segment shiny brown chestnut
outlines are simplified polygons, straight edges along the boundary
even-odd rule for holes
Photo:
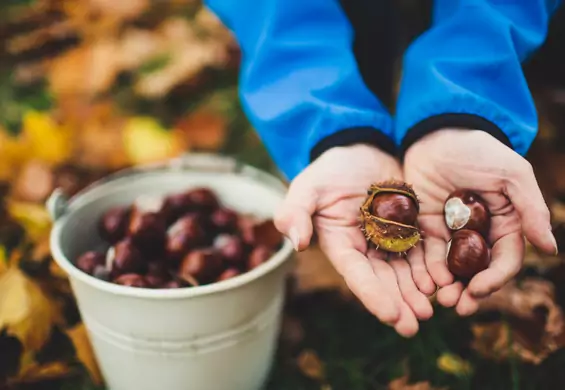
[[[254,269],[267,261],[275,252],[270,248],[265,246],[258,246],[252,250],[250,254],[247,262],[247,266],[248,270]]]
[[[252,246],[263,246],[276,249],[283,243],[283,236],[276,228],[272,219],[259,220],[251,216],[244,216],[241,217],[238,225],[240,234],[245,244]]]
[[[178,272],[179,277],[184,280],[189,280],[192,278],[205,283],[213,280],[221,272],[222,264],[222,258],[216,250],[207,248],[208,249],[200,249],[189,252],[182,260]]]
[[[146,280],[152,288],[161,288],[165,285],[171,280],[171,276],[166,267],[162,261],[153,261],[148,263],[147,270],[145,277]]]
[[[111,274],[113,278],[123,274],[134,273],[144,273],[147,268],[147,264],[141,253],[129,237],[127,237],[108,250],[106,258],[106,266],[111,270]]]
[[[176,221],[167,231],[166,244],[166,254],[169,261],[172,262],[179,260],[191,249],[204,245],[207,241],[207,233],[204,228],[200,216],[197,214],[189,214]]]
[[[225,262],[232,264],[241,264],[245,259],[245,250],[244,245],[241,239],[236,236],[227,234],[218,235],[214,241],[214,246],[218,251],[221,255]]]
[[[215,193],[209,188],[202,187],[193,189],[187,192],[186,195],[192,205],[193,205],[199,210],[206,212],[211,212],[219,207],[220,203]]]
[[[464,229],[474,230],[482,234],[485,239],[488,239],[491,223],[491,217],[490,212],[486,203],[479,195],[469,190],[462,189],[455,191],[449,195],[444,205],[444,216],[447,227],[453,231]]]
[[[216,281],[218,282],[230,279],[240,275],[241,273],[238,269],[234,268],[227,268],[227,269],[223,271],[217,279]]]
[[[110,244],[114,244],[124,238],[126,234],[131,212],[131,208],[127,207],[113,207],[103,214],[100,220],[98,230],[101,237]]]
[[[90,275],[94,275],[94,273],[97,267],[105,265],[105,255],[102,253],[94,251],[88,251],[80,256],[76,261],[76,267],[82,271]]]
[[[383,193],[375,196],[371,204],[371,214],[382,219],[392,221],[411,226],[415,225],[418,214],[418,206],[411,197],[398,193]]]
[[[210,217],[211,222],[214,229],[218,233],[224,233],[233,232],[237,227],[238,218],[238,214],[233,210],[226,208],[219,208],[213,212]]]
[[[151,286],[143,276],[138,274],[133,273],[123,274],[112,281],[116,284],[130,287],[143,288],[150,288]]]
[[[453,233],[449,246],[447,258],[447,263],[449,271],[455,276],[465,281],[469,280],[478,273],[486,269],[490,262],[490,252],[487,243],[481,234],[475,231],[467,229],[462,229]]]

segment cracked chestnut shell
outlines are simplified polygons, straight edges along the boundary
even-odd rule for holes
[[[361,209],[361,228],[367,240],[371,242],[379,249],[391,252],[400,253],[407,252],[419,242],[421,238],[420,231],[416,225],[416,221],[419,210],[419,201],[412,187],[406,183],[398,181],[387,181],[371,185],[368,191],[368,195]]]
[[[455,191],[449,195],[444,205],[444,214],[445,222],[448,228],[453,231],[464,229],[474,230],[482,234],[485,239],[488,239],[491,223],[491,217],[490,212],[486,203],[478,194],[468,190],[463,189]]]
[[[475,231],[467,229],[461,229],[452,234],[452,238],[449,244],[449,248],[447,258],[447,263],[449,271],[455,276],[459,278],[467,281],[480,272],[486,269],[490,262],[490,255],[489,248],[485,240],[481,234]]]

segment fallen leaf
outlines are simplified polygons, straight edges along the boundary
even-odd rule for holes
[[[305,336],[305,332],[302,324],[299,319],[295,317],[286,316],[283,318],[283,322],[281,334],[281,339],[285,345],[291,348],[296,346],[301,343]]]
[[[408,375],[395,379],[388,384],[387,390],[439,390],[441,389],[432,387],[430,383],[426,381],[422,381],[414,383],[410,383]]]
[[[437,366],[443,371],[455,375],[460,376],[464,376],[468,375],[472,372],[472,368],[471,364],[459,356],[453,354],[447,353],[443,353],[437,360]]]
[[[56,95],[85,95],[90,96],[98,94],[107,90],[113,85],[116,77],[120,70],[119,58],[120,58],[119,46],[115,40],[101,38],[94,42],[88,42],[57,57],[53,60],[48,72],[48,77],[51,91]]]
[[[93,351],[85,326],[81,323],[75,327],[67,330],[67,334],[73,343],[76,351],[78,360],[82,362],[89,372],[92,380],[96,384],[102,384],[102,376]]]
[[[147,117],[134,117],[129,120],[126,125],[123,133],[125,149],[130,162],[133,164],[142,164],[160,161],[176,157],[186,151],[186,143],[173,133],[163,128],[155,119]]]
[[[9,135],[3,130],[0,127],[0,155],[2,156],[0,159],[0,180],[5,180],[10,181],[17,176],[20,167],[26,159],[29,154],[28,146],[23,142],[21,138],[17,138]]]
[[[91,11],[111,16],[111,17],[118,18],[122,20],[129,20],[138,17],[149,7],[149,0],[122,0],[118,1],[112,0],[89,0],[88,5],[91,9]]]
[[[324,368],[322,363],[315,351],[311,350],[305,350],[300,353],[297,359],[297,364],[301,372],[306,376],[312,379],[320,380],[324,380]]]
[[[9,382],[9,384],[16,385],[31,384],[67,376],[72,374],[73,372],[67,364],[63,362],[52,362],[44,364],[40,364],[35,362],[29,364],[24,366],[18,375]]]
[[[513,281],[509,283],[500,290],[480,302],[480,311],[501,312],[505,314],[507,319],[507,324],[499,322],[484,324],[475,324],[472,329],[475,337],[473,344],[474,348],[486,356],[496,359],[502,359],[507,357],[511,354],[515,354],[525,361],[538,364],[553,352],[565,346],[565,319],[562,308],[555,301],[554,285],[550,282],[543,279],[529,278],[519,282]]]
[[[33,111],[29,111],[24,115],[23,122],[23,130],[22,137],[24,141],[28,146],[30,155],[26,158],[34,158],[49,164],[56,164],[61,163],[66,160],[71,156],[73,148],[73,143],[72,134],[69,129],[55,122],[49,113]]]
[[[23,166],[14,182],[12,192],[15,199],[23,201],[38,203],[44,202],[54,189],[54,179],[50,167],[40,160],[30,160]]]
[[[227,130],[227,125],[226,120],[222,115],[208,111],[201,110],[192,114],[178,122],[175,127],[175,131],[179,132],[182,136],[189,140],[192,147],[200,149],[218,150],[223,144]]]
[[[8,258],[6,249],[4,246],[0,246],[0,277],[8,268]]]
[[[28,237],[33,241],[39,241],[44,238],[49,234],[52,225],[50,216],[46,208],[39,204],[27,202],[10,201],[7,206],[9,213],[14,220],[23,226]]]
[[[59,316],[50,300],[36,284],[22,273],[20,269],[13,267],[0,276],[0,329],[6,328],[7,334],[17,337],[22,343],[25,351],[36,351],[41,348],[50,335],[52,324],[58,321]]]

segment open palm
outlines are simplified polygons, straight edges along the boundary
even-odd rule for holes
[[[411,252],[409,256],[416,285],[425,292],[430,282],[429,277],[440,287],[436,298],[444,306],[455,306],[459,315],[470,315],[478,309],[478,298],[484,297],[497,290],[518,273],[522,265],[524,254],[524,236],[541,250],[549,254],[556,254],[555,240],[551,232],[550,215],[535,178],[532,168],[528,162],[509,148],[485,132],[456,129],[445,129],[424,137],[407,151],[404,166],[405,180],[413,185],[421,201],[421,209],[418,222],[424,233],[424,242],[418,249]],[[489,241],[492,246],[490,267],[476,275],[466,287],[454,280],[446,265],[447,245],[451,234],[444,223],[443,206],[448,194],[457,189],[469,189],[477,193],[486,201],[492,216]],[[428,272],[416,272],[425,266]]]
[[[309,245],[314,229],[317,235],[320,246],[352,291],[368,309],[382,321],[391,325],[401,334],[407,336],[415,334],[419,328],[417,318],[424,319],[432,316],[432,307],[427,298],[414,284],[408,263],[402,258],[388,259],[386,254],[368,248],[367,242],[359,228],[359,209],[366,196],[366,191],[371,183],[392,179],[400,179],[402,174],[399,164],[393,157],[373,147],[362,145],[334,148],[326,152],[301,173],[292,183],[286,198],[275,218],[277,228],[294,242],[297,250],[303,250]],[[431,280],[427,290],[435,290]]]

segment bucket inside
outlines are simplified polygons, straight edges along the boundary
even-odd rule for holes
[[[252,178],[232,173],[219,173],[184,171],[153,172],[149,171],[108,181],[93,187],[70,201],[63,216],[56,221],[51,242],[58,261],[68,272],[70,263],[87,250],[105,250],[107,246],[100,237],[98,231],[99,220],[105,211],[112,207],[132,204],[140,196],[161,196],[198,187],[207,187],[214,191],[222,204],[239,212],[253,214],[263,218],[272,218],[274,210],[285,195],[280,188],[274,188]],[[290,244],[286,241],[282,251],[291,253]]]

